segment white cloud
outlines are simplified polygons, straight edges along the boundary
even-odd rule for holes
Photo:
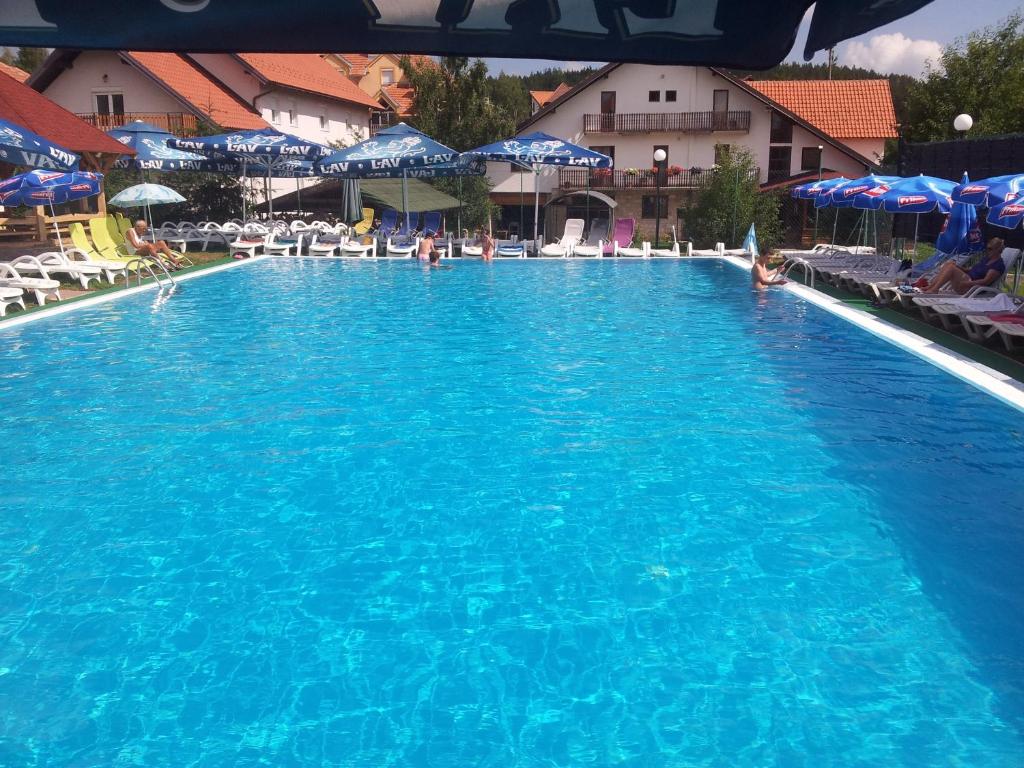
[[[843,64],[871,69],[886,74],[904,74],[918,76],[924,72],[926,62],[938,60],[942,52],[942,46],[935,40],[915,40],[907,37],[900,32],[873,36],[865,42],[853,41],[847,43],[840,49],[839,60]]]

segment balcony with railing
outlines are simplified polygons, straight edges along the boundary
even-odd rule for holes
[[[188,113],[129,113],[117,114],[79,113],[77,116],[100,130],[105,131],[120,127],[133,121],[142,121],[167,131],[179,137],[192,137],[198,134],[200,121],[195,115]]]
[[[559,187],[564,190],[587,188],[589,174],[589,187],[594,190],[611,189],[654,189],[658,186],[655,171],[651,169],[629,169],[623,170],[601,169],[559,168]],[[660,188],[698,188],[703,186],[713,177],[714,169],[684,169],[676,171],[665,171]]]
[[[590,133],[684,133],[749,132],[751,112],[747,111],[709,111],[705,112],[584,114],[584,133]]]
[[[370,120],[369,133],[371,137],[376,135],[379,131],[393,126],[400,122],[394,111],[389,110],[387,111],[376,111],[372,112]]]

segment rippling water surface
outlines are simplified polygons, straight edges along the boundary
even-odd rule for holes
[[[760,766],[823,768],[1023,765],[1024,708],[1024,417],[997,401],[786,294],[752,295],[742,272],[716,263],[468,263],[430,272],[413,263],[349,263],[275,260],[192,280],[162,304],[151,293],[0,332],[0,439],[5,457],[0,505],[0,766],[53,766]]]

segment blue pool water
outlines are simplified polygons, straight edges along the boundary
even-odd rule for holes
[[[165,303],[150,293],[0,332],[0,437],[5,455],[0,513],[0,762],[1,766],[565,766],[854,768],[1024,765],[1024,483],[1022,414],[787,294],[752,295],[740,271],[721,263],[467,263],[433,273],[411,263],[276,261],[258,262],[188,282]]]

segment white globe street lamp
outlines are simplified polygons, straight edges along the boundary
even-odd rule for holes
[[[967,132],[973,127],[973,119],[969,114],[963,113],[956,116],[953,122],[955,130],[962,132]]]
[[[667,158],[667,154],[664,149],[659,148],[654,151],[653,157],[655,164],[656,186],[655,207],[656,211],[656,221],[655,248],[659,248],[660,236],[661,196],[660,192],[662,173],[663,170],[661,164],[665,162]]]

